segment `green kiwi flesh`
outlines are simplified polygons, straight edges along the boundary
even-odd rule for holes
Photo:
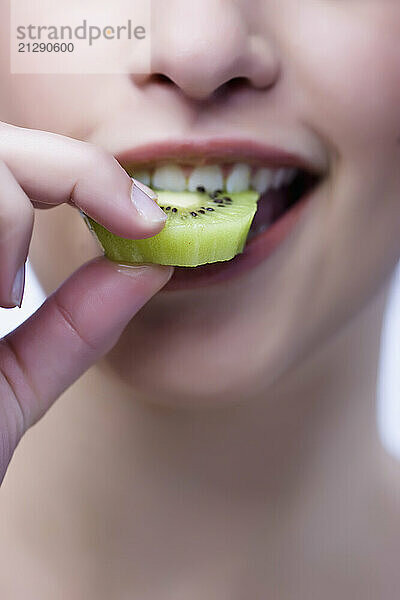
[[[230,260],[243,251],[247,236],[257,208],[258,192],[252,191],[230,194],[223,192],[209,195],[204,192],[179,192],[158,191],[158,204],[168,216],[165,226],[160,233],[151,238],[136,240],[127,239],[116,236],[88,216],[84,215],[86,222],[100,243],[107,257],[114,261],[129,263],[151,263],[187,267],[193,267],[205,264]]]

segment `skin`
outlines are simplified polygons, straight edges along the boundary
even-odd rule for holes
[[[204,290],[158,294],[130,321],[113,350],[70,390],[48,416],[24,438],[6,484],[4,553],[8,566],[4,585],[10,598],[22,598],[34,585],[40,597],[51,597],[54,583],[46,578],[49,562],[59,576],[74,570],[78,577],[62,589],[66,597],[133,597],[242,598],[251,591],[252,597],[307,598],[390,598],[399,581],[393,558],[399,551],[396,494],[399,480],[397,468],[383,453],[375,430],[374,407],[380,331],[389,277],[400,256],[400,141],[400,7],[397,0],[308,1],[242,2],[193,0],[189,15],[184,0],[154,1],[154,40],[152,73],[147,77],[131,75],[97,76],[10,76],[6,59],[7,30],[2,37],[0,118],[6,122],[74,137],[113,153],[132,146],[173,137],[224,135],[249,138],[305,152],[327,167],[327,175],[292,235],[270,259],[238,279]],[[78,214],[68,206],[37,213],[32,251],[35,269],[49,292],[97,251]],[[17,523],[30,512],[22,497],[29,497],[42,517],[22,532]],[[43,534],[51,510],[62,516],[61,531]],[[16,557],[23,552],[28,583],[15,581]],[[61,455],[48,458],[45,473],[40,460],[58,443]],[[37,539],[42,552],[37,565],[31,556]],[[236,76],[248,78],[242,87],[229,84]],[[7,2],[1,3],[1,18],[7,24]],[[168,86],[156,77],[158,72],[172,80]],[[57,488],[55,500],[45,490]]]

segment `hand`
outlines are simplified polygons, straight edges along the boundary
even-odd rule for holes
[[[0,342],[0,484],[16,447],[28,428],[38,421],[62,392],[115,344],[130,319],[170,279],[172,268],[158,266],[120,266],[100,257],[84,265],[56,290],[33,316]],[[151,197],[151,190],[131,179],[113,157],[95,146],[51,133],[23,129],[0,122],[0,306],[10,308],[21,304],[24,284],[24,272],[33,226],[34,208],[47,208],[63,203],[72,203],[116,234],[128,238],[136,239],[153,236],[164,227],[165,216]]]

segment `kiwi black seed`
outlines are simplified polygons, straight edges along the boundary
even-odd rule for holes
[[[251,223],[257,208],[258,194],[254,191],[232,194],[231,203],[226,192],[214,200],[202,192],[171,192],[158,190],[158,204],[165,210],[167,218],[165,225],[161,232],[150,238],[134,240],[117,237],[91,218],[86,217],[91,229],[96,235],[108,257],[119,262],[165,264],[184,267],[194,267],[203,264],[229,260],[243,250]]]
[[[207,212],[215,212],[214,208],[207,206],[207,202],[203,202],[205,198],[201,199],[201,195],[205,193],[205,188],[202,186],[198,186],[197,189],[198,198],[202,203],[199,208],[195,207],[186,210],[178,205],[178,207],[170,205],[160,207],[166,212],[170,212],[176,214],[178,213],[181,218],[185,219],[189,216],[195,218],[207,214]],[[222,190],[216,190],[205,197],[217,205],[216,208],[231,206],[233,202],[231,197],[226,196],[222,196]]]

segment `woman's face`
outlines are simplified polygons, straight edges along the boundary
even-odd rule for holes
[[[117,155],[152,143],[151,167],[159,163],[156,143],[206,140],[193,161],[229,164],[227,146],[211,159],[212,141],[223,138],[236,149],[235,159],[254,167],[255,159],[248,150],[250,142],[276,147],[304,158],[323,175],[287,235],[281,236],[277,247],[256,265],[218,283],[159,294],[135,317],[106,361],[135,390],[154,402],[185,406],[234,402],[261,393],[280,375],[300,361],[312,347],[322,342],[376,292],[400,256],[400,5],[398,0],[188,0],[152,0],[153,34],[152,72],[148,76],[122,75],[9,75],[7,46],[8,1],[2,0],[1,79],[0,119],[30,128],[39,128],[94,142]],[[94,252],[93,241],[77,213],[68,207],[37,213],[33,251],[34,267],[49,290]],[[188,157],[181,151],[172,161],[183,165]]]

